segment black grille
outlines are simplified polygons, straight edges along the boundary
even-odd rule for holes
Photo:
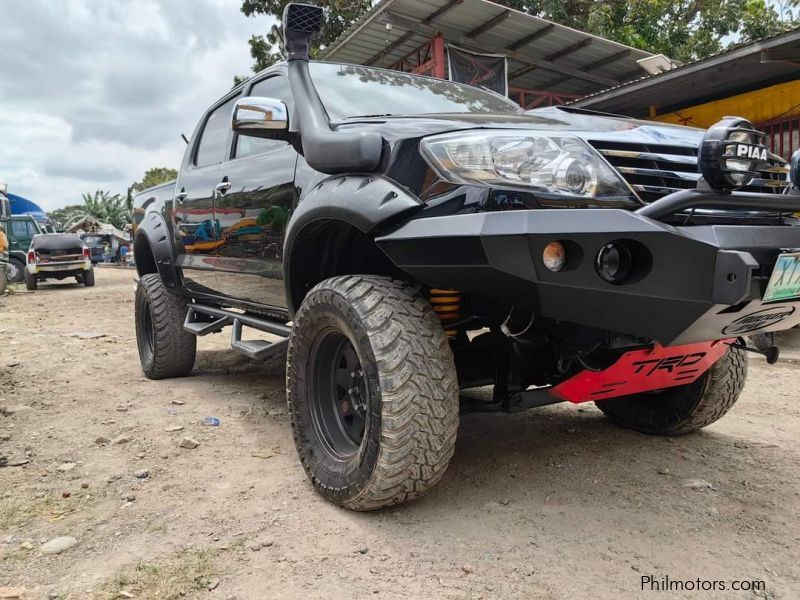
[[[287,6],[286,15],[286,28],[299,32],[314,33],[320,31],[322,20],[322,8],[315,6],[293,3]]]
[[[697,166],[697,148],[692,147],[651,144],[623,143],[612,141],[590,140],[590,144],[596,148],[622,175],[642,200],[649,203],[671,193],[685,189],[695,189],[701,176]],[[781,193],[788,184],[787,177],[788,169],[785,162],[777,156],[771,156],[769,160],[770,166],[742,190],[766,193]]]

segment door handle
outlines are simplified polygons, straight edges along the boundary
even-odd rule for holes
[[[183,202],[188,196],[188,192],[184,189],[180,189],[182,190],[175,195],[175,199],[178,203]]]
[[[219,194],[224,194],[232,185],[230,181],[225,180],[220,182],[215,186],[214,191]]]

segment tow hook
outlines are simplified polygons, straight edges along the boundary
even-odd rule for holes
[[[765,334],[758,334],[751,337],[751,340],[754,346],[748,346],[745,338],[739,337],[731,346],[745,351],[764,356],[769,365],[775,364],[779,360],[780,350],[774,343],[774,333],[767,333]]]

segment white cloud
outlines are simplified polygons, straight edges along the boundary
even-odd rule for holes
[[[148,168],[158,166],[178,167],[185,146],[179,134],[190,135],[205,108],[231,88],[233,75],[250,75],[249,36],[268,31],[271,20],[247,18],[240,12],[241,0],[174,0],[127,2],[112,0],[3,0],[3,51],[0,55],[0,180],[9,184],[9,191],[30,198],[48,210],[81,201],[81,193],[101,189],[121,193]]]

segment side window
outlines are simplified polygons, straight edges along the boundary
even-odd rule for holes
[[[19,240],[28,238],[26,223],[25,221],[13,220],[11,222],[11,236]]]
[[[251,89],[249,95],[254,96],[272,98],[282,100],[289,108],[291,104],[291,93],[287,78],[279,75],[266,78],[256,83]],[[274,147],[283,146],[287,143],[281,140],[243,136],[237,136],[234,157],[239,158],[259,153]]]
[[[207,119],[196,151],[194,164],[199,167],[220,163],[227,158],[227,152],[231,117],[233,106],[239,96],[235,96],[211,112]]]
[[[27,221],[27,225],[28,233],[29,237],[33,237],[35,235],[40,233],[39,229],[37,225],[34,221]]]

